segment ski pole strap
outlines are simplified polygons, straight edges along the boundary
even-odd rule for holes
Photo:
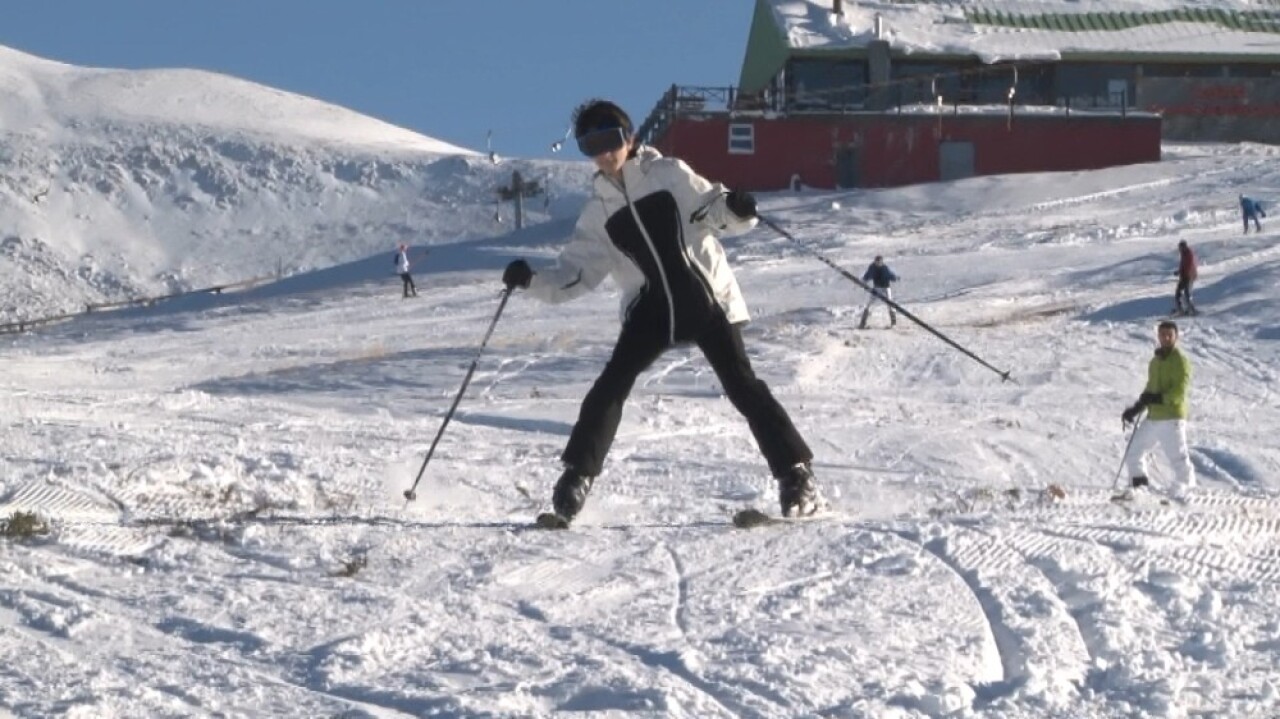
[[[721,192],[702,206],[696,209],[690,216],[690,222],[700,222],[705,219],[715,201],[720,198],[728,194],[727,192]]]
[[[1003,381],[1014,381],[1010,376],[1011,371],[1001,371],[911,313],[895,301],[880,295],[880,299],[918,325],[949,345],[1000,376]],[[830,267],[859,287],[874,294],[872,287],[825,256],[802,243],[789,232],[768,217],[759,214],[759,220],[780,235],[798,246],[804,251]]]

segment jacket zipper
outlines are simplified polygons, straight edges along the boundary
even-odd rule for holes
[[[675,320],[674,297],[660,257],[648,232],[630,198],[629,193],[624,183],[618,183],[619,188],[622,192],[624,199],[655,262],[664,292],[668,299],[669,333],[669,345],[675,345]]]

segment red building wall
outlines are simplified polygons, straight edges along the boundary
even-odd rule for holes
[[[885,187],[935,181],[941,178],[940,142],[973,142],[975,175],[1091,169],[1160,160],[1161,118],[1148,115],[1112,116],[1016,115],[1010,128],[1008,117],[1000,114],[936,115],[861,114],[824,117],[735,118],[732,123],[754,125],[755,154],[729,154],[727,114],[678,117],[654,144],[665,154],[682,158],[702,175],[742,189],[773,190],[788,188],[794,174],[807,186],[833,189],[837,183],[836,155],[843,149],[856,149],[856,171],[859,187]]]

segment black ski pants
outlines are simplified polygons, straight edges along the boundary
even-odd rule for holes
[[[406,272],[400,274],[403,285],[403,296],[405,297],[416,296],[416,286],[410,274]]]
[[[779,476],[795,464],[812,460],[812,453],[764,381],[756,377],[746,353],[739,326],[730,324],[723,312],[717,308],[695,341],[715,372],[729,400],[744,417],[774,476]],[[561,459],[579,474],[593,476],[600,474],[607,454],[616,436],[624,405],[638,376],[669,348],[663,331],[653,329],[660,324],[628,320],[623,327],[610,359],[583,401],[578,418]]]
[[[1183,309],[1184,301],[1187,310],[1193,310],[1194,306],[1191,300],[1191,292],[1194,280],[1180,278],[1177,283],[1175,290],[1175,307],[1178,309]]]

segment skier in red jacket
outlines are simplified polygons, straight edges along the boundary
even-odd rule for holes
[[[1196,315],[1197,311],[1191,300],[1191,289],[1197,277],[1197,261],[1194,253],[1185,240],[1178,243],[1180,257],[1179,266],[1176,274],[1178,278],[1175,294],[1175,306],[1173,314],[1178,315]],[[1185,308],[1183,302],[1185,298]]]

